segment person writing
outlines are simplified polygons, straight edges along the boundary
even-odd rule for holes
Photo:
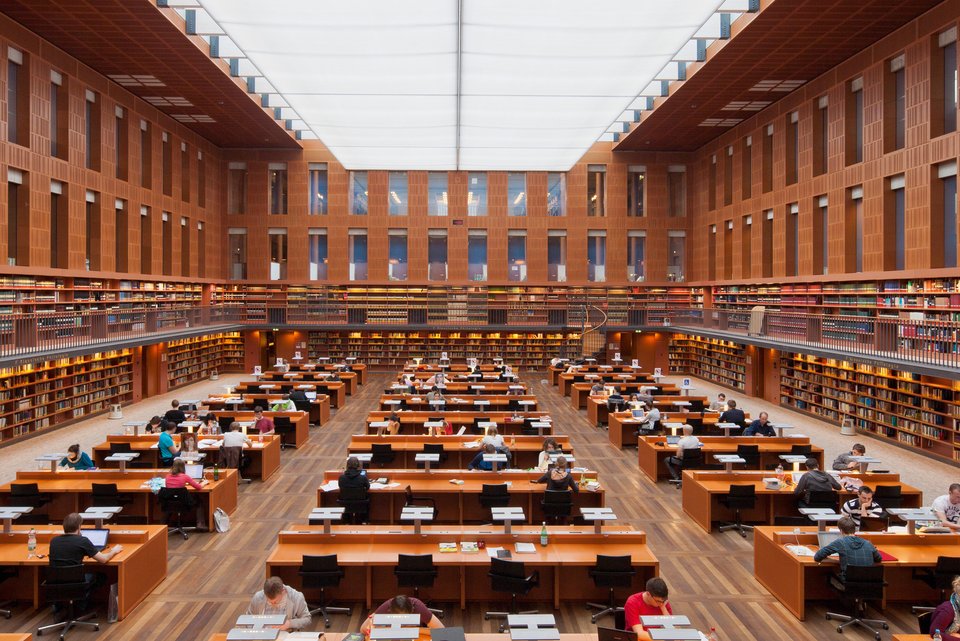
[[[852,518],[845,516],[838,521],[837,525],[842,536],[817,551],[814,556],[814,560],[819,563],[832,554],[838,554],[840,565],[840,579],[844,579],[847,566],[871,566],[882,561],[882,557],[879,552],[871,542],[856,536],[856,524]]]
[[[862,518],[880,518],[883,512],[883,508],[873,500],[874,494],[873,490],[869,486],[863,485],[858,488],[857,496],[843,503],[841,507],[841,513],[851,518],[859,531]]]
[[[164,479],[164,486],[168,488],[183,488],[188,485],[194,489],[199,490],[203,489],[203,486],[207,483],[205,479],[199,483],[185,473],[185,462],[181,459],[175,459],[169,472]]]
[[[371,613],[361,626],[361,632],[365,635],[369,636],[372,625],[373,616],[377,614],[416,614],[420,616],[420,628],[444,628],[443,624],[427,607],[420,599],[403,595],[398,595],[380,604],[378,608]]]
[[[361,488],[369,489],[370,483],[366,475],[363,473],[359,459],[355,456],[350,456],[347,460],[345,470],[338,479],[338,485],[340,489],[347,488]]]
[[[864,444],[856,443],[851,448],[850,453],[842,453],[836,457],[832,464],[832,469],[837,470],[855,470],[859,468],[859,462],[852,460],[855,457],[860,457],[865,455],[866,450]]]
[[[551,461],[551,455],[563,452],[555,439],[551,437],[544,440],[542,450],[539,454],[537,468],[542,471],[546,472],[549,468]]]
[[[95,465],[90,458],[85,452],[81,452],[79,444],[73,444],[68,447],[67,455],[61,459],[59,466],[77,470],[82,470],[95,469]]]
[[[171,434],[176,430],[177,425],[173,422],[164,420],[160,424],[162,430],[158,440],[158,449],[160,462],[162,466],[168,466],[172,465],[174,458],[180,453],[180,449],[175,445]]]
[[[769,422],[767,412],[762,411],[757,419],[752,422],[743,432],[743,436],[756,436],[773,437],[777,436],[777,432]]]
[[[931,617],[930,626],[930,631],[940,630],[943,641],[960,641],[960,576],[955,576],[952,581],[952,593],[946,601],[937,606]]]
[[[805,464],[807,472],[802,475],[794,490],[794,495],[800,497],[799,504],[800,507],[806,507],[809,499],[809,493],[812,491],[839,491],[841,487],[838,481],[833,476],[826,472],[819,470],[819,465],[816,459],[812,458],[808,458]]]
[[[664,580],[656,576],[647,581],[644,592],[631,595],[626,601],[624,606],[625,626],[628,630],[633,630],[637,635],[638,641],[650,641],[650,636],[647,628],[641,625],[640,616],[668,616],[673,614],[672,608],[668,600],[668,587]]]
[[[960,483],[954,483],[949,486],[947,495],[943,495],[936,498],[933,502],[931,508],[934,512],[940,521],[940,526],[948,528],[952,531],[960,531]]]
[[[274,424],[272,419],[264,416],[262,407],[256,406],[254,409],[254,429],[258,431],[261,436],[274,434]]]
[[[100,564],[107,563],[123,550],[123,546],[118,544],[106,551],[100,551],[85,537],[80,534],[82,518],[79,514],[74,512],[67,515],[62,522],[63,534],[52,538],[49,547],[49,565],[54,566],[69,566],[82,564],[85,558],[92,558]],[[84,598],[76,603],[76,609],[78,613],[85,612],[88,608],[89,596],[94,586],[104,581],[103,575],[98,573],[87,573],[84,580],[87,585]],[[54,607],[55,612],[59,612],[58,603]]]
[[[678,481],[681,477],[683,462],[684,450],[698,448],[702,446],[702,444],[697,437],[693,435],[693,426],[685,424],[682,426],[683,435],[677,443],[676,450],[676,454],[665,459],[664,463],[673,479]]]
[[[562,491],[569,490],[574,492],[578,492],[579,488],[567,466],[567,459],[563,456],[558,456],[554,466],[538,479],[530,481],[533,483],[546,483],[546,490],[557,491]]]
[[[493,471],[493,463],[484,460],[484,454],[496,454],[496,448],[491,444],[488,443],[483,445],[481,451],[470,462],[467,469],[470,471],[476,470],[487,471]]]
[[[273,576],[265,580],[262,590],[257,592],[252,598],[246,612],[250,615],[282,614],[287,618],[281,626],[273,626],[283,631],[300,630],[309,626],[311,622],[311,615],[303,594],[295,589],[285,585],[279,577]]]

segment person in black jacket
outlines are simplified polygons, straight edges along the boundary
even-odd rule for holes
[[[531,480],[531,483],[546,483],[546,490],[561,491],[569,490],[575,492],[579,491],[578,486],[568,468],[566,458],[560,455],[556,460],[556,464],[537,480]]]
[[[738,408],[735,400],[731,399],[727,401],[728,407],[729,408],[720,415],[718,423],[733,423],[743,427],[745,426],[746,419],[744,411]]]
[[[346,471],[338,478],[338,484],[340,489],[351,487],[361,487],[369,489],[370,484],[368,478],[362,471],[359,459],[355,456],[352,456],[347,459]]]
[[[166,412],[164,416],[164,419],[173,423],[177,426],[186,421],[186,416],[184,412],[179,409],[179,401],[175,399],[171,402],[171,409]]]
[[[798,507],[808,507],[809,495],[810,491],[833,491],[838,492],[841,488],[839,482],[830,474],[824,471],[819,470],[819,462],[814,458],[808,458],[805,464],[807,472],[802,475],[795,488],[794,493],[798,498]]]

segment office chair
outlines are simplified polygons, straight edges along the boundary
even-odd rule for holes
[[[572,500],[572,491],[568,490],[552,490],[546,489],[544,493],[541,505],[544,515],[547,519],[565,524],[567,520],[571,515],[573,503]]]
[[[92,585],[86,581],[84,565],[80,564],[62,566],[49,565],[45,567],[45,578],[41,586],[45,590],[46,600],[49,604],[66,604],[65,619],[61,622],[39,627],[36,632],[38,636],[52,630],[61,630],[60,639],[64,638],[71,628],[78,627],[87,627],[99,631],[99,623],[90,620],[96,615],[92,612],[77,617],[76,604],[87,601]]]
[[[251,479],[243,478],[243,471],[249,463],[249,459],[243,455],[241,446],[225,447],[220,447],[220,463],[225,468],[238,470],[238,481],[241,483],[250,483]]]
[[[431,507],[434,521],[438,520],[438,512],[435,500],[431,497],[419,496],[415,496],[410,485],[407,485],[405,489],[405,502],[403,507],[418,506]]]
[[[394,568],[394,573],[397,578],[398,587],[407,588],[412,586],[414,597],[420,598],[419,588],[432,588],[438,575],[438,568],[433,562],[432,554],[413,555],[407,554],[399,554],[398,563]],[[439,618],[443,618],[443,609],[427,608]]]
[[[389,443],[374,443],[371,445],[372,451],[371,464],[375,464],[384,467],[389,464],[394,462],[396,456],[392,449],[392,445]]]
[[[912,606],[911,611],[917,618],[918,631],[920,634],[929,636],[931,631],[930,629],[932,624],[932,615],[936,608],[931,606]]]
[[[503,633],[506,628],[506,618],[511,614],[538,614],[536,610],[517,612],[517,595],[526,595],[535,587],[539,585],[539,571],[534,571],[531,575],[526,575],[523,562],[501,559],[492,557],[489,575],[491,582],[491,589],[496,592],[511,593],[510,611],[489,611],[484,613],[484,619],[488,620],[492,618],[505,619],[498,630]]]
[[[119,495],[116,483],[92,483],[91,488],[92,492],[91,497],[91,506],[96,507],[110,507],[126,505],[132,502],[132,497]]]
[[[745,460],[744,469],[758,469],[760,464],[759,445],[739,444],[737,447],[736,454]]]
[[[662,428],[660,418],[651,424],[646,423],[642,423],[639,429],[635,432],[635,436],[639,437],[652,435],[660,433]]]
[[[182,523],[183,515],[194,512],[194,502],[186,488],[164,488],[160,489],[157,495],[161,510],[166,516],[169,534],[179,533],[185,541],[188,537],[187,530],[196,530],[196,527],[185,527]]]
[[[790,455],[804,455],[808,456],[812,455],[812,445],[808,444],[801,445],[795,444],[791,446]]]
[[[882,634],[873,626],[879,626],[886,631],[890,627],[884,620],[866,618],[866,600],[882,600],[884,588],[887,584],[884,580],[884,569],[881,564],[870,566],[857,566],[847,565],[846,574],[842,579],[839,575],[831,575],[828,580],[829,586],[838,592],[843,600],[852,602],[852,611],[850,615],[827,612],[825,616],[826,620],[836,619],[842,622],[837,627],[837,632],[842,633],[844,628],[853,625],[859,625],[873,632],[876,640],[880,641]]]
[[[832,490],[808,490],[804,498],[799,503],[799,507],[820,508],[827,508],[836,510],[838,506],[838,495],[836,491]]]
[[[0,585],[7,580],[18,576],[18,569],[15,567],[5,567],[0,569]],[[5,606],[16,604],[16,600],[6,600],[4,601],[0,601],[0,615],[3,615],[5,619],[10,619],[12,615],[12,611],[8,609],[5,609]]]
[[[49,516],[46,512],[38,514],[38,509],[50,503],[52,499],[48,494],[40,494],[37,483],[10,483],[10,494],[8,502],[9,506],[24,507],[32,507],[33,511],[20,517],[17,522],[24,524],[45,524],[49,522]]]
[[[473,428],[477,434],[485,434],[485,429],[479,425],[482,422],[489,422],[489,417],[478,417],[473,418]]]
[[[615,615],[619,612],[623,612],[625,608],[615,605],[623,601],[615,598],[615,587],[631,588],[633,578],[636,574],[636,570],[632,567],[630,555],[617,556],[597,555],[595,566],[587,571],[593,580],[595,586],[599,588],[605,587],[609,589],[608,604],[586,603],[587,609],[596,609],[601,611],[591,615],[591,622],[595,623],[600,618],[609,614]]]
[[[952,589],[952,581],[955,576],[960,575],[960,557],[954,556],[938,556],[936,564],[933,568],[915,568],[912,573],[912,579],[921,581],[933,589],[940,590],[940,600],[944,602],[946,592]]]
[[[754,530],[753,526],[743,524],[742,521],[741,511],[745,509],[753,509],[756,505],[757,498],[754,485],[730,485],[728,494],[718,497],[720,503],[729,509],[734,510],[734,522],[726,523],[722,523],[718,529],[721,532],[733,529],[739,532],[742,537],[746,538],[747,530]]]
[[[287,436],[295,433],[295,428],[290,418],[286,416],[277,416],[273,418],[274,426],[274,431],[280,438],[280,442],[281,450],[287,449],[288,445],[286,441]]]
[[[352,614],[352,609],[348,607],[333,607],[326,600],[326,589],[338,587],[346,572],[339,566],[337,554],[330,555],[304,555],[298,572],[301,577],[302,586],[304,590],[311,589],[320,589],[320,603],[316,608],[308,606],[311,616],[319,612],[322,616],[326,628],[330,627],[330,614]]]
[[[483,484],[478,499],[481,505],[488,510],[493,507],[506,507],[510,504],[509,486],[504,483],[499,484]]]
[[[225,416],[221,415],[217,418],[220,428],[220,433],[222,434],[227,432],[234,421],[236,417],[232,416]]]
[[[295,400],[294,404],[297,410],[306,414],[308,418],[308,423],[310,427],[314,427],[318,426],[314,423],[310,422],[311,400]]]
[[[441,466],[448,458],[448,454],[444,451],[444,447],[442,443],[425,443],[423,446],[422,452],[426,454],[439,454],[439,459],[435,466]],[[420,462],[417,463],[417,469],[424,469],[426,463]]]
[[[353,523],[362,523],[367,521],[369,517],[370,505],[369,495],[367,488],[361,487],[345,487],[340,489],[337,503],[345,508],[344,516],[350,516]]]
[[[874,500],[882,506],[885,511],[891,508],[901,508],[903,499],[902,494],[902,486],[896,485],[876,485],[874,493]]]
[[[682,487],[682,470],[689,469],[699,469],[703,467],[705,463],[704,454],[702,448],[698,447],[692,448],[684,448],[681,464],[681,477],[677,479],[669,479],[669,483],[673,484],[677,490]]]

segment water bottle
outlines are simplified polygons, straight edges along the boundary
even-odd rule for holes
[[[711,627],[709,633],[706,637],[707,641],[718,641],[719,639],[715,627]]]
[[[36,533],[35,529],[31,528],[28,534],[27,540],[28,558],[32,557],[37,546],[37,542]]]
[[[781,482],[783,482],[784,478],[785,478],[783,465],[779,463],[776,469],[776,475],[777,479]]]
[[[218,482],[219,478],[219,470],[218,463],[214,465],[213,476],[213,480]]]
[[[540,535],[540,543],[542,547],[546,547],[548,544],[548,534],[546,524],[544,521],[543,523]]]
[[[939,629],[936,629],[936,630],[932,637],[933,641],[942,641],[942,637],[941,633]]]

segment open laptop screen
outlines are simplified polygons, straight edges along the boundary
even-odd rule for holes
[[[107,546],[109,535],[109,529],[80,529],[80,535],[88,539],[96,549],[101,550]]]

